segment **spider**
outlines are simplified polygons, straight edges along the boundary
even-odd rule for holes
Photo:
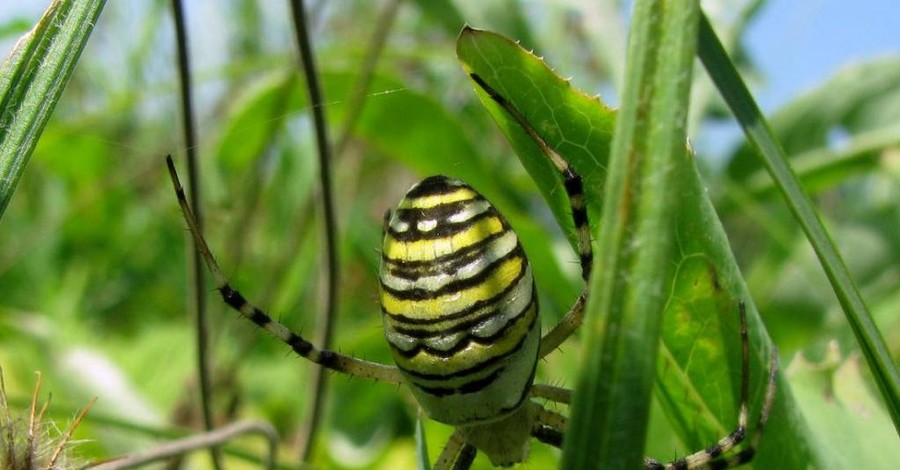
[[[511,466],[527,459],[531,438],[561,448],[568,418],[537,403],[532,397],[569,405],[571,392],[563,388],[533,383],[537,362],[562,344],[581,324],[588,290],[584,290],[562,320],[542,337],[531,267],[515,232],[503,216],[482,196],[465,182],[443,176],[431,176],[412,186],[394,210],[386,212],[383,227],[382,261],[379,276],[383,331],[396,366],[374,363],[317,347],[246,300],[225,278],[197,225],[170,156],[167,163],[183,216],[226,304],[291,347],[299,356],[336,372],[393,384],[406,384],[429,417],[456,428],[436,462],[434,469],[468,469],[479,451],[486,455],[494,466]],[[747,448],[735,449],[746,437],[749,395],[749,344],[744,303],[739,303],[742,362],[740,409],[737,428],[707,448],[665,464],[647,457],[643,465],[648,469],[728,468],[751,461],[774,399],[777,358],[772,354],[766,393],[755,432]],[[583,281],[589,281],[593,256],[581,176],[542,138],[515,107],[474,73],[469,76],[527,132],[563,178],[577,237],[577,248]]]

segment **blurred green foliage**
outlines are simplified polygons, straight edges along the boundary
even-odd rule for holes
[[[0,360],[13,406],[27,403],[35,370],[44,371],[44,389],[55,393],[53,411],[64,420],[96,394],[99,400],[77,433],[84,458],[106,457],[150,447],[162,431],[197,425],[193,336],[189,309],[186,232],[164,169],[163,156],[183,154],[172,34],[167,1],[109,3],[0,223]],[[453,55],[462,21],[518,39],[588,92],[617,89],[625,38],[624,14],[601,2],[590,11],[549,3],[402,2],[358,109],[350,109],[383,2],[317,2],[312,10],[314,45],[322,74],[333,143],[346,131],[347,144],[335,159],[343,291],[335,345],[339,351],[383,362],[391,360],[380,333],[376,276],[381,217],[418,178],[438,171],[465,178],[492,199],[515,225],[535,234],[525,246],[535,266],[545,326],[563,314],[581,288],[574,254],[545,201],[480,103]],[[322,251],[314,146],[285,3],[236,0],[187,9],[195,76],[207,236],[225,271],[248,297],[297,331],[311,332],[321,303]],[[897,461],[896,435],[858,361],[855,340],[804,237],[766,182],[748,148],[738,148],[718,160],[699,153],[697,160],[759,311],[780,351],[792,390],[808,425],[827,441],[829,423],[840,423],[868,446],[832,441],[835,454],[864,455]],[[895,357],[900,357],[900,184],[899,134],[880,132],[900,125],[897,102],[900,59],[852,65],[776,113],[771,122],[842,251]],[[273,422],[284,437],[283,461],[293,462],[296,426],[305,412],[310,367],[216,302],[212,302],[218,420],[255,416]],[[412,468],[415,464],[415,408],[406,390],[335,376],[330,382],[327,419],[315,458],[324,467]],[[539,365],[538,381],[573,385],[582,345],[577,338]],[[708,88],[695,87],[690,134],[702,142],[707,125],[722,119],[720,103]],[[673,434],[663,414],[654,407],[647,453],[663,459],[688,450]],[[451,432],[447,426],[424,423],[432,459]],[[534,469],[556,464],[559,452],[535,443],[530,464]],[[754,10],[713,23],[737,38]],[[3,40],[21,33],[22,18],[0,18]],[[588,18],[605,14],[616,27],[598,28]],[[247,439],[238,445],[261,452],[261,443]],[[359,112],[353,128],[343,131],[346,117]],[[749,63],[738,64],[750,74],[757,73]]]

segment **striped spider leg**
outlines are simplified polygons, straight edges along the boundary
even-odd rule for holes
[[[707,448],[677,460],[664,464],[652,458],[645,458],[645,468],[649,470],[672,470],[702,468],[722,469],[738,466],[749,462],[753,459],[770,412],[774,399],[778,366],[777,352],[774,348],[771,352],[766,391],[757,424],[748,446],[734,453],[730,453],[746,438],[748,418],[749,396],[749,345],[747,321],[744,302],[740,301],[739,307],[742,362],[738,426],[726,436]]]
[[[355,358],[331,351],[318,348],[249,302],[236,290],[228,282],[211,251],[200,230],[186,197],[171,156],[167,156],[167,166],[181,210],[195,244],[213,277],[217,289],[227,305],[255,324],[291,347],[294,352],[312,362],[328,369],[353,376],[371,379],[397,385],[402,382],[397,368]]]

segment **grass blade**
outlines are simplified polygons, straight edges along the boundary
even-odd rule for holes
[[[603,468],[637,468],[642,460],[649,413],[650,392],[654,382],[662,315],[666,302],[666,284],[673,276],[671,258],[674,206],[674,169],[684,157],[685,130],[699,7],[696,2],[664,2],[648,0],[635,3],[626,68],[625,88],[612,146],[606,194],[598,238],[597,251],[585,325],[587,334],[599,334],[599,341],[586,351],[583,368],[574,395],[570,425],[564,444],[563,468],[599,468],[601,461]]]
[[[176,42],[179,88],[181,103],[182,126],[188,174],[188,195],[198,225],[202,230],[204,221],[201,201],[200,170],[197,155],[198,143],[194,124],[195,119],[188,38],[183,4],[181,0],[172,0],[171,5]],[[210,333],[206,295],[205,268],[199,249],[191,244],[190,252],[192,256],[189,267],[191,274],[191,297],[193,301],[196,342],[196,353],[200,407],[204,430],[208,432],[214,428],[212,406],[212,373],[213,367],[210,349]],[[221,453],[214,445],[209,451],[214,470],[222,470]]]
[[[105,0],[61,0],[52,3],[33,29],[18,42],[11,54],[0,68],[0,218],[5,210],[35,146],[74,70],[81,53],[105,4]]]
[[[300,58],[311,106],[319,166],[326,252],[327,274],[326,287],[327,295],[325,308],[320,311],[315,342],[325,348],[330,348],[338,306],[339,259],[337,246],[339,238],[335,213],[331,171],[332,152],[328,137],[326,113],[319,81],[319,74],[316,68],[308,26],[308,18],[303,0],[291,0],[290,5]],[[312,452],[322,414],[327,386],[327,377],[325,368],[316,367],[316,372],[310,386],[312,397],[309,414],[300,433],[299,447],[300,461],[307,462]]]
[[[418,470],[431,470],[430,460],[428,455],[427,444],[423,420],[423,416],[419,415],[416,420],[414,433],[416,452],[416,464]]]
[[[868,309],[835,246],[818,217],[809,198],[802,190],[782,150],[749,92],[727,55],[705,16],[701,21],[698,54],[713,81],[744,130],[748,138],[757,148],[765,166],[795,217],[806,234],[824,269],[868,363],[896,429],[900,433],[900,374],[893,362],[885,342],[873,321]]]

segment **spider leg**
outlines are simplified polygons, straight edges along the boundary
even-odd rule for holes
[[[545,399],[554,402],[568,405],[571,404],[572,391],[568,389],[545,384],[534,384],[530,392],[532,397]]]
[[[777,360],[777,352],[773,347],[772,354],[772,358],[770,363],[769,378],[763,405],[755,430],[748,446],[732,456],[722,456],[708,461],[705,465],[711,468],[721,469],[735,467],[750,462],[753,458],[757,448],[761,439],[762,433],[769,415],[774,398],[776,377],[778,365]]]
[[[548,332],[542,338],[539,353],[539,358],[543,358],[548,354],[555,350],[582,325],[584,309],[588,290],[584,290],[575,303],[561,320]]]
[[[453,433],[443,449],[433,468],[435,470],[468,470],[471,466],[477,453],[477,449],[473,446],[466,443],[461,432],[457,428]]]
[[[777,350],[774,346],[770,352],[770,361],[769,374],[766,392],[758,421],[753,435],[751,439],[751,447],[756,448],[761,440],[762,434],[768,420],[772,405],[774,401],[778,368],[778,354]]]
[[[749,341],[745,305],[741,300],[739,307],[741,326],[742,364],[741,391],[741,401],[737,428],[711,446],[680,459],[664,464],[652,458],[645,458],[645,469],[692,469],[701,467],[722,468],[729,468],[749,462],[753,457],[769,415],[774,398],[778,365],[777,352],[774,348],[771,352],[771,357],[766,391],[758,422],[753,435],[747,447],[732,455],[724,455],[745,440],[748,417],[749,389]]]
[[[228,283],[200,231],[186,198],[171,156],[167,156],[167,165],[184,218],[193,237],[196,246],[206,263],[215,280],[216,287],[227,305],[260,327],[264,329],[291,347],[298,355],[326,368],[353,376],[367,378],[389,383],[398,384],[403,381],[397,368],[373,362],[366,361],[331,351],[318,348],[249,302]]]
[[[532,432],[532,436],[539,441],[557,448],[561,450],[564,434],[562,432],[549,426],[543,425],[539,423],[535,423]]]
[[[567,426],[567,417],[557,412],[545,408],[541,405],[535,402],[529,402],[533,410],[534,422],[532,432],[532,436],[543,442],[561,449],[564,434]]]
[[[577,247],[582,273],[583,280],[587,283],[590,277],[593,257],[587,209],[585,201],[582,178],[566,160],[554,150],[534,128],[520,111],[476,74],[472,73],[470,77],[480,87],[519,124],[522,128],[539,147],[563,178],[565,187],[570,203],[574,227],[577,238]],[[543,357],[554,350],[576,331],[582,322],[587,290],[586,288],[563,319],[548,333],[542,339],[539,357]]]

